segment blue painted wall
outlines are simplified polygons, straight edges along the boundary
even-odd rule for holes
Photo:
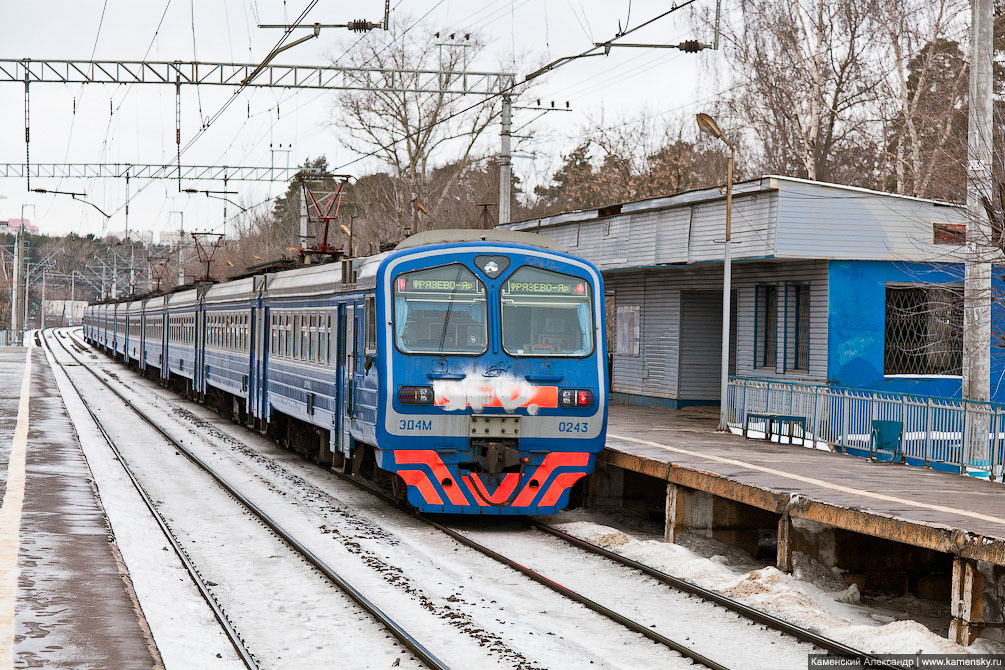
[[[961,395],[961,378],[917,378],[885,377],[883,373],[885,314],[885,288],[887,283],[963,283],[963,266],[958,264],[907,263],[884,261],[831,261],[829,265],[828,378],[832,384],[885,391],[956,397]],[[1005,333],[1005,323],[1001,306],[995,305],[992,315],[992,400],[1005,402],[1005,349],[1001,348],[998,335]],[[1002,276],[996,267],[996,295],[1001,296]]]

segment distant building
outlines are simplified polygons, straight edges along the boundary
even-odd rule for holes
[[[0,220],[0,233],[6,233],[11,234],[15,233],[23,227],[28,232],[34,234],[39,233],[39,228],[31,223],[29,219],[18,219]]]
[[[734,185],[732,228],[733,259],[730,375],[956,397],[961,396],[963,241],[966,210],[947,203],[789,177],[767,176]],[[725,199],[723,190],[715,188],[508,224],[504,228],[534,232],[549,236],[598,266],[605,278],[613,398],[617,401],[667,407],[718,403],[721,348],[723,253]],[[1002,336],[1005,326],[999,304],[993,309],[992,393],[995,400],[1005,400]]]
[[[148,246],[153,244],[154,233],[152,231],[140,230],[129,230],[128,239],[135,242],[141,242]],[[111,231],[106,234],[106,239],[110,237],[118,241],[123,242],[127,241],[126,230]]]

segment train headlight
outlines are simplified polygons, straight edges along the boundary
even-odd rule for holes
[[[562,407],[588,407],[593,405],[594,401],[594,396],[592,391],[587,389],[562,389],[559,393],[559,405]]]
[[[398,400],[400,404],[423,405],[433,404],[434,395],[432,387],[428,386],[401,386],[398,390]]]

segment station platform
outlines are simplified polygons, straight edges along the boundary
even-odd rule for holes
[[[106,517],[92,485],[91,475],[43,351],[37,348],[0,347],[0,492],[4,498],[0,510],[0,667],[149,668],[163,666],[117,551]]]
[[[1005,573],[990,566],[1005,566],[1005,484],[965,476],[870,460],[808,447],[770,442],[715,431],[719,409],[698,407],[677,410],[611,405],[607,444],[598,462],[599,482],[591,482],[590,497],[593,503],[612,496],[631,497],[633,483],[644,488],[647,477],[666,482],[666,539],[672,541],[683,530],[704,529],[714,536],[757,550],[757,533],[777,523],[777,567],[791,571],[792,551],[803,551],[829,560],[867,587],[880,576],[903,575],[905,589],[940,591],[925,579],[945,568],[944,590],[951,592],[954,629],[950,634],[966,645],[985,627],[1002,623],[1001,606],[983,607],[984,601],[1004,602],[995,584]]]

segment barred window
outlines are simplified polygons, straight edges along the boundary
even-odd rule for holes
[[[809,370],[809,355],[810,289],[809,285],[795,285],[795,292],[795,370]]]
[[[884,374],[900,374],[933,375],[962,375],[963,327],[963,296],[962,287],[950,286],[886,286]]]
[[[756,287],[755,298],[755,368],[775,368],[777,363],[778,315],[778,289],[776,285],[760,285]]]

